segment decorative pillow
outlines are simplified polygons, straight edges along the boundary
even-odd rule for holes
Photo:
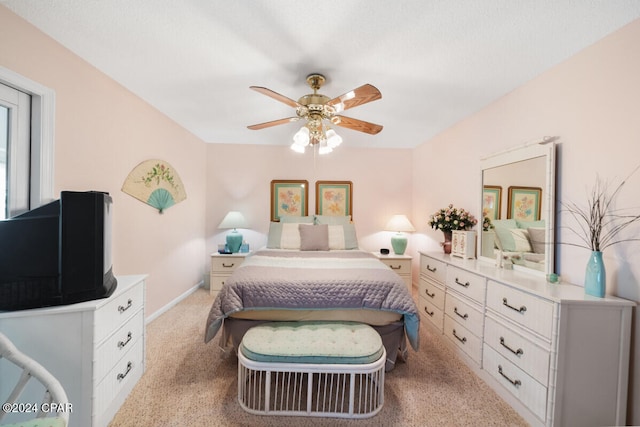
[[[519,228],[525,229],[528,228],[545,228],[545,220],[531,221],[526,221],[516,220],[517,226]]]
[[[345,225],[351,223],[351,215],[343,216],[317,215],[315,215],[315,224],[340,225]]]
[[[333,250],[354,249],[358,249],[358,243],[354,224],[352,223],[342,225],[329,225],[328,229],[329,249]]]
[[[504,228],[508,229],[519,228],[515,219],[495,219],[497,220],[492,220],[492,225],[496,228]]]
[[[534,253],[545,254],[545,242],[546,228],[537,228],[531,227],[526,229],[528,230],[530,242]]]
[[[305,251],[329,251],[329,236],[328,225],[324,224],[325,225],[298,224],[300,236],[300,250]]]
[[[521,229],[515,228],[517,229],[511,229],[510,232],[513,238],[515,245],[515,252],[533,252],[531,245],[529,241],[529,235],[526,229]]]
[[[300,233],[298,227],[299,223],[287,223],[271,222],[270,225],[267,243],[267,248],[286,249],[300,249]]]
[[[495,227],[494,229],[496,237],[496,246],[501,250],[507,252],[515,252],[515,242],[509,228]]]
[[[280,222],[283,223],[298,223],[313,224],[314,222],[314,217],[312,216],[280,216]]]

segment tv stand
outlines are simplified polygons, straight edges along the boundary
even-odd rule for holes
[[[107,426],[145,370],[145,323],[144,319],[145,275],[117,276],[118,285],[111,297],[68,305],[18,311],[0,312],[0,330],[23,352],[36,360],[52,373],[63,385],[72,406],[68,427]],[[41,394],[30,395],[28,387],[19,400],[23,402],[41,401]],[[0,396],[6,396],[15,382],[0,381]],[[0,377],[13,374],[5,371],[0,363]],[[10,414],[2,421],[13,422]]]

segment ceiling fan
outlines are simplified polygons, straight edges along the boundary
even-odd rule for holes
[[[254,90],[286,104],[296,109],[296,116],[248,126],[249,129],[257,130],[297,121],[302,119],[307,120],[305,124],[294,136],[294,142],[291,147],[295,151],[304,152],[306,145],[318,145],[320,154],[328,153],[342,142],[342,138],[332,129],[328,123],[338,126],[374,135],[380,132],[383,127],[376,124],[344,116],[339,113],[351,108],[380,99],[382,95],[377,88],[369,84],[365,84],[342,95],[332,99],[317,92],[327,80],[322,74],[314,73],[307,76],[306,81],[313,90],[312,94],[304,95],[296,101],[264,87],[249,86]]]

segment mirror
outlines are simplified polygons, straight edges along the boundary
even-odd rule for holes
[[[478,256],[479,260],[495,263],[499,253],[512,262],[515,269],[543,276],[554,272],[555,264],[554,218],[555,206],[555,141],[558,137],[546,137],[541,140],[509,150],[495,154],[481,160],[482,177],[481,202],[484,217],[489,217],[494,228],[486,231],[483,226],[479,228]]]

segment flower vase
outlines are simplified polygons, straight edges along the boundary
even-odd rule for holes
[[[442,244],[443,250],[445,254],[450,254],[451,252],[451,248],[452,232],[450,231],[443,231],[444,237],[444,241]]]
[[[602,298],[605,294],[606,284],[606,277],[605,266],[602,257],[602,251],[592,251],[591,255],[587,264],[585,276],[585,293],[589,295]]]

